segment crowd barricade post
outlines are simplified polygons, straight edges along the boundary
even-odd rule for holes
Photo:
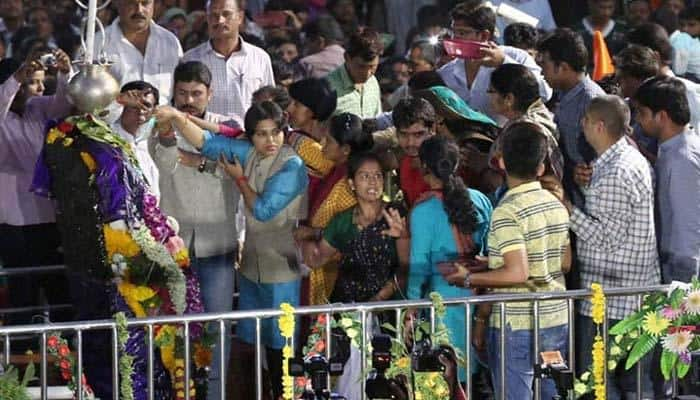
[[[473,314],[472,306],[487,303],[493,305],[501,324],[499,344],[501,355],[500,397],[506,396],[505,333],[507,303],[529,301],[533,303],[534,323],[533,351],[537,354],[533,358],[538,359],[540,350],[539,325],[540,302],[550,300],[566,300],[569,325],[569,350],[568,361],[573,369],[575,361],[574,330],[575,301],[592,295],[590,290],[572,290],[564,292],[509,294],[493,294],[463,298],[449,298],[443,300],[445,307],[459,307],[463,309],[466,321],[464,329],[465,347],[462,351],[465,356],[467,377],[471,372],[470,364],[471,356],[469,349],[472,337],[471,321]],[[147,372],[149,399],[154,399],[154,329],[157,324],[177,324],[183,327],[186,340],[191,333],[190,324],[208,322],[216,325],[220,350],[216,357],[224,358],[225,324],[244,319],[254,319],[256,328],[255,375],[256,398],[260,400],[263,396],[262,368],[263,364],[262,323],[263,319],[276,318],[283,314],[279,309],[236,311],[224,313],[212,313],[154,317],[126,320],[127,328],[141,327],[146,330],[145,340],[148,349]],[[6,365],[10,362],[12,338],[19,335],[32,335],[40,339],[40,394],[42,399],[48,399],[47,387],[48,365],[47,337],[50,332],[73,333],[76,356],[77,376],[83,376],[83,335],[87,332],[103,330],[111,332],[111,358],[108,362],[111,367],[112,387],[119,388],[119,360],[117,323],[113,320],[96,320],[90,321],[10,326],[0,326],[0,342],[3,346],[2,354]],[[360,314],[362,333],[361,366],[363,377],[368,369],[366,344],[371,340],[369,319],[373,314],[384,311],[394,311],[397,325],[396,337],[402,339],[404,312],[410,309],[428,309],[430,313],[431,331],[435,331],[435,309],[431,300],[406,300],[356,304],[337,304],[301,307],[294,310],[296,317],[324,314],[326,318],[325,328],[326,354],[329,358],[332,353],[332,341],[331,318],[334,313],[353,312]],[[607,297],[634,296],[640,306],[645,294],[668,290],[665,285],[642,287],[605,289]],[[189,382],[191,375],[190,365],[191,351],[189,341],[184,340],[186,362],[184,366],[185,382]],[[641,399],[641,367],[637,365],[637,395]],[[82,379],[76,379],[78,399],[83,399],[82,388]],[[535,398],[540,399],[540,381],[535,379]],[[226,379],[219,379],[222,396],[226,394]],[[472,394],[473,386],[469,379],[466,388],[468,396]],[[603,335],[607,338],[608,322],[604,318]],[[221,377],[225,376],[225,363],[221,362]],[[118,390],[114,390],[114,400],[119,400]],[[189,390],[185,390],[185,399],[190,400]],[[361,384],[364,399],[364,378]],[[296,343],[292,342],[292,349],[296,348]]]

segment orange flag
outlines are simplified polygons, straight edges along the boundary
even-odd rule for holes
[[[608,75],[615,73],[615,68],[606,44],[602,34],[600,31],[595,31],[593,37],[593,47],[594,67],[592,77],[594,81],[599,81]]]

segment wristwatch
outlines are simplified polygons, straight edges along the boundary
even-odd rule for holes
[[[202,157],[197,169],[200,173],[206,172],[205,171],[206,167],[206,163],[207,159],[204,157]]]

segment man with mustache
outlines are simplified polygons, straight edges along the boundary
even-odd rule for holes
[[[188,51],[183,58],[184,61],[198,60],[206,65],[212,73],[212,85],[213,93],[209,109],[214,112],[232,117],[242,125],[244,115],[251,105],[253,93],[261,87],[269,85],[275,86],[270,57],[265,51],[244,41],[240,36],[239,31],[244,15],[237,0],[210,0],[207,4],[207,17],[210,40]]]
[[[167,123],[160,131],[158,138],[152,138],[150,145],[151,154],[160,171],[161,207],[164,212],[176,218],[180,226],[179,233],[189,248],[192,265],[199,277],[202,296],[206,312],[227,312],[233,310],[234,276],[234,264],[237,257],[236,240],[238,236],[236,218],[239,194],[231,178],[218,172],[216,163],[207,160],[185,141],[175,137],[171,124]],[[206,110],[213,95],[211,71],[202,63],[195,61],[179,64],[174,73],[173,107],[161,106],[157,114],[186,114],[191,121],[212,132],[222,131],[218,124],[229,126],[236,124],[228,117]],[[220,364],[219,351],[217,346],[213,351],[213,363],[209,374],[208,399],[220,399]],[[226,335],[226,357],[224,362],[227,366],[230,346],[230,335]]]
[[[98,33],[95,42],[97,51],[104,51],[109,60],[114,63],[109,70],[123,86],[127,82],[142,80],[149,83],[158,89],[160,95],[159,104],[165,104],[170,99],[173,85],[172,74],[183,54],[182,48],[176,36],[166,29],[153,22],[154,0],[115,0],[119,17],[109,26],[105,30],[105,47],[100,50],[102,42],[102,35]]]

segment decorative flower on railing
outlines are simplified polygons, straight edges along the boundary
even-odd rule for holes
[[[683,378],[690,369],[691,353],[700,349],[700,339],[697,335],[700,325],[700,282],[696,277],[690,284],[674,283],[667,293],[655,293],[644,297],[642,306],[639,310],[618,323],[609,330],[607,370],[614,370],[620,362],[625,361],[625,369],[631,369],[660,342],[663,350],[659,367],[667,381],[674,371],[678,378]],[[583,374],[574,386],[577,398],[593,390],[590,371]]]
[[[55,366],[59,369],[63,380],[67,382],[67,386],[75,394],[77,390],[77,381],[76,376],[78,373],[75,357],[72,353],[68,344],[67,340],[62,337],[59,332],[49,333],[47,340],[47,349],[48,353],[56,358]],[[83,395],[85,399],[94,399],[94,395],[92,390],[86,379],[85,375],[81,374],[81,380]]]

